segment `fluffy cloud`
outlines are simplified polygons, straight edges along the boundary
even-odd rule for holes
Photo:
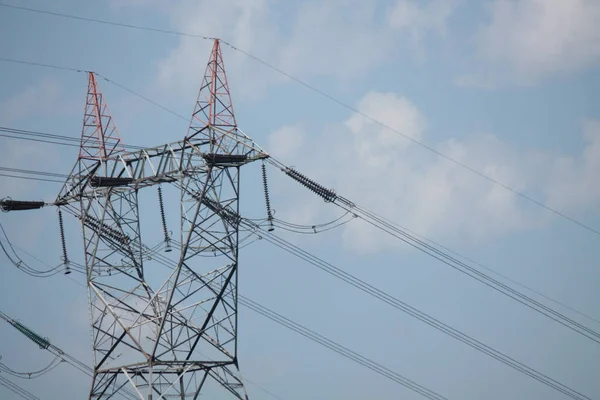
[[[477,47],[479,56],[486,62],[487,77],[465,77],[463,83],[487,82],[491,77],[503,79],[510,78],[525,83],[529,83],[558,72],[579,70],[600,62],[600,3],[595,0],[567,0],[557,1],[535,0],[494,0],[490,8],[490,21],[477,34]]]
[[[384,2],[345,1],[337,0],[323,2],[311,1],[295,3],[285,7],[278,7],[270,0],[225,0],[217,3],[205,1],[180,1],[171,10],[172,26],[179,31],[219,37],[241,49],[271,63],[289,73],[303,79],[314,76],[326,76],[341,80],[346,80],[359,77],[391,58],[398,49],[403,37],[417,38],[428,32],[443,33],[446,21],[454,9],[458,0],[430,0],[420,7],[404,0],[399,0],[387,7]],[[211,42],[184,36],[174,50],[158,63],[158,81],[165,87],[188,93],[198,86],[203,72]],[[261,94],[270,84],[285,80],[242,53],[225,49],[227,53],[225,62],[236,93],[250,99]]]
[[[312,154],[313,160],[323,161],[310,163],[300,161],[290,154],[291,147],[306,155],[301,145],[287,147],[286,156],[282,161],[296,163],[299,169],[326,186],[333,186],[342,195],[423,235],[471,241],[487,240],[517,229],[527,229],[544,224],[549,215],[538,209],[532,209],[515,194],[466,170],[460,166],[423,149],[409,140],[356,113],[344,121],[330,126],[319,137],[310,139],[321,144]],[[489,134],[475,135],[461,139],[451,139],[434,145],[435,149],[457,161],[471,167],[504,184],[566,210],[591,204],[600,199],[600,191],[591,184],[600,171],[600,123],[588,123],[585,130],[585,136],[589,142],[582,156],[577,158],[553,158],[548,155],[526,154]],[[414,139],[427,142],[425,135],[426,121],[416,106],[407,99],[391,93],[374,93],[366,95],[358,104],[358,110],[376,119]],[[385,246],[394,246],[398,243],[382,235],[372,227],[363,223],[355,222],[346,226],[343,235],[347,246],[359,251],[373,251]],[[332,207],[326,207],[313,198],[312,203],[303,198],[301,208],[292,200],[291,210],[310,208],[312,217],[329,218]],[[287,131],[297,136],[299,131],[287,129],[274,133],[271,144],[282,143]],[[278,158],[277,146],[269,151]],[[292,210],[284,214],[291,218],[296,218]],[[304,222],[306,217],[305,213],[298,217]],[[307,141],[294,139],[295,143]]]
[[[268,142],[268,149],[284,159],[289,159],[295,156],[304,143],[304,137],[301,129],[293,126],[285,126],[270,134]]]
[[[583,138],[587,145],[583,151],[581,157],[560,157],[553,160],[545,188],[549,203],[553,208],[562,209],[569,209],[593,206],[600,202],[600,187],[596,184],[600,173],[600,121],[586,121],[583,127]]]
[[[348,78],[359,76],[384,60],[393,48],[393,38],[390,34],[389,28],[377,13],[377,2],[368,2],[353,0],[349,2],[336,1],[324,2],[305,2],[300,5],[295,18],[291,34],[283,43],[279,64],[290,73],[303,76],[312,75],[325,75],[340,78]]]
[[[62,101],[63,91],[60,85],[55,81],[45,80],[33,85],[27,86],[24,90],[1,102],[0,103],[0,120],[7,122],[17,121],[29,116],[49,115],[56,112],[64,112],[66,107],[62,107]]]
[[[57,156],[56,152],[33,142],[25,142],[12,139],[0,138],[0,158],[2,161],[2,166],[11,168],[32,169],[42,170],[46,169],[52,158]],[[31,180],[26,180],[0,176],[0,198],[7,196],[17,199],[28,196],[34,195],[37,199],[44,194],[36,190],[41,187],[38,182]],[[15,175],[20,175],[10,172],[5,172],[6,174]],[[28,160],[28,164],[24,166],[24,160]]]
[[[39,124],[40,118],[46,121],[52,121],[54,117],[58,117],[70,114],[81,109],[80,99],[75,103],[68,97],[59,83],[51,80],[42,80],[39,82],[31,85],[0,102],[0,121],[8,125],[21,125],[25,122],[25,128]],[[3,167],[38,170],[44,171],[48,170],[48,165],[60,166],[59,148],[50,146],[44,143],[6,138],[0,138],[0,159]],[[42,196],[48,193],[49,186],[36,181],[4,177],[0,177],[0,197],[9,196],[17,198],[31,194]],[[43,192],[36,191],[41,185],[45,189]],[[7,174],[16,175],[8,171]]]
[[[397,0],[392,10],[389,14],[388,21],[391,27],[397,29],[404,29],[410,32],[413,37],[417,38],[427,32],[432,31],[443,35],[446,31],[446,22],[458,5],[459,0],[431,0],[424,3],[420,3],[409,0]]]
[[[228,0],[220,2],[200,1],[182,1],[171,10],[173,25],[177,30],[222,38],[242,49],[260,57],[273,47],[277,37],[276,31],[266,0],[251,0],[245,1]],[[182,93],[190,97],[197,91],[203,76],[211,47],[212,41],[189,37],[183,37],[168,56],[158,63],[158,83],[173,92]],[[235,94],[249,96],[261,92],[268,73],[265,69],[240,52],[235,52],[223,45],[225,62],[231,87],[236,87]],[[253,75],[253,79],[246,78]]]

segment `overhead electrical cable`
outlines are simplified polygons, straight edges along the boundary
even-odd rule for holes
[[[81,138],[63,135],[53,134],[44,132],[20,129],[0,126],[0,132],[9,134],[5,136],[10,138],[17,139],[36,141],[53,144],[80,147]],[[147,147],[128,144],[127,147],[133,150],[141,150]],[[0,133],[0,137],[5,135]]]
[[[48,269],[44,270],[37,269],[31,266],[26,262],[17,254],[17,250],[25,254],[39,262],[47,265],[43,261],[15,245],[11,242],[1,222],[0,225],[0,231],[3,237],[0,237],[0,247],[9,260],[15,267],[31,276],[45,278],[56,275],[65,271],[66,267],[63,263],[53,267],[50,265]],[[70,263],[74,269],[85,269],[83,266],[77,263]]]
[[[451,327],[392,296],[387,293],[328,263],[308,252],[282,239],[268,231],[261,229],[259,233],[261,238],[317,267],[362,291],[421,321],[485,354],[522,373],[574,399],[583,400],[591,400],[589,397],[512,358],[489,346]],[[153,253],[154,260],[169,268],[175,268],[176,262],[159,253]],[[172,245],[180,250],[181,244],[174,240]],[[248,225],[257,228],[252,222]],[[248,222],[242,219],[243,223]]]
[[[310,333],[311,331],[306,329],[302,335],[306,337],[312,337],[313,340],[334,351],[345,356],[362,365],[378,373],[419,393],[428,398],[436,400],[447,400],[446,398],[394,372],[355,353],[349,353],[347,349],[332,341],[324,340],[324,337],[315,335]],[[172,260],[157,251],[147,247],[143,247],[148,250],[152,255],[153,260],[170,268],[174,268],[176,263]],[[253,310],[261,314],[268,310],[267,307],[257,308],[255,304]],[[67,205],[65,208],[66,211],[77,215],[78,211],[74,208]],[[295,330],[289,323],[285,326],[299,333],[297,329],[302,326],[298,324]],[[269,318],[275,320],[273,315],[278,315],[273,313]],[[178,242],[173,240],[174,245],[179,246]],[[249,303],[251,308],[253,304],[259,303]],[[278,323],[283,324],[281,320]],[[371,364],[367,364],[368,360]]]
[[[358,205],[291,168],[287,167],[275,160],[269,158],[269,162],[318,196],[344,210],[352,213],[369,224],[437,260],[491,288],[540,314],[545,316],[583,336],[595,342],[600,344],[600,333],[582,324],[504,283],[484,273],[451,255],[447,252],[422,240],[397,226],[387,222],[368,210]]]
[[[346,205],[347,206],[353,207],[354,205],[353,203],[349,202],[347,202]],[[277,162],[274,163],[279,167],[283,166],[282,165],[281,163]],[[379,228],[384,230],[385,231],[381,226],[378,226]],[[564,320],[564,318],[560,317],[559,318],[559,319]],[[393,233],[387,232],[387,233],[394,235]],[[577,312],[577,313],[582,314],[584,314],[578,311]],[[31,179],[38,179],[36,178],[28,178]],[[409,243],[409,244],[414,245],[414,244]],[[554,302],[559,303],[559,302],[554,301]],[[568,307],[571,309],[572,309],[572,307]],[[396,234],[395,236],[398,238]],[[547,299],[547,296],[543,296],[546,297]],[[274,161],[272,160],[271,160],[272,162]],[[589,315],[588,318],[590,318]],[[438,258],[437,256],[436,258]],[[560,304],[562,304],[561,302]]]
[[[69,364],[75,363],[77,368],[91,377],[93,376],[93,370],[85,364],[73,358],[56,347],[51,344],[51,350],[55,350],[59,355],[55,356],[60,360],[65,361],[64,357],[71,361]],[[257,383],[250,380],[251,379],[244,378],[245,381],[271,396],[277,399],[282,400],[282,398]],[[71,261],[70,264],[73,270],[84,275],[86,274],[86,267],[76,262]],[[19,248],[11,243],[11,247],[17,248],[45,265],[49,268],[53,268],[47,263],[28,253],[24,250]],[[126,390],[127,398],[138,399],[138,397],[132,391]],[[11,323],[12,319],[0,311],[0,319],[3,319],[7,322]],[[28,378],[40,372],[20,373],[10,370],[16,374],[27,375]],[[80,286],[85,289],[87,287],[78,281],[68,276],[67,277]],[[46,373],[58,366],[50,364],[44,371]],[[0,362],[0,372],[4,369],[10,369]],[[0,241],[4,240],[9,241],[6,235],[4,239],[0,239]],[[150,253],[154,253],[158,250],[151,250]],[[246,244],[240,248],[241,249],[249,244]],[[4,234],[5,234],[4,230],[0,225]]]
[[[99,73],[95,73],[106,81],[113,84],[118,87],[130,93],[155,106],[160,108],[165,111],[175,116],[188,122],[188,118],[187,118],[180,114],[167,108],[156,102],[125,86]]]
[[[64,361],[59,356],[55,356],[53,360],[44,368],[36,371],[28,372],[19,372],[14,370],[10,368],[5,364],[0,362],[0,372],[4,372],[15,377],[23,379],[34,379],[44,375],[51,371],[59,365]]]
[[[0,57],[0,61],[25,65],[40,67],[69,71],[74,72],[87,72],[86,70],[74,68],[52,64],[36,62],[5,57]],[[1,3],[0,6],[4,6]]]
[[[6,171],[16,173],[30,174],[31,173],[37,175],[47,176],[52,177],[66,178],[69,176],[65,174],[56,173],[41,171],[37,171],[22,169],[13,168],[5,167],[0,167],[0,171]]]
[[[441,400],[446,398],[423,386],[357,353],[311,330],[300,324],[296,323],[253,301],[246,297],[239,295],[239,302],[241,304],[303,336],[310,339],[335,352],[365,367],[430,399]],[[171,269],[176,268],[176,262],[166,257],[161,253],[153,251],[152,254],[153,260]],[[177,241],[173,240],[174,247],[179,248],[181,247]]]
[[[14,136],[10,135],[0,134],[0,137],[3,137],[11,139],[25,140],[32,141],[40,143],[45,143],[64,146],[80,148],[78,144],[67,143],[56,141],[50,141],[41,139],[37,139],[25,137]]]
[[[14,327],[20,332],[32,341],[37,344],[40,348],[49,352],[68,364],[90,377],[93,377],[93,370],[89,366],[70,355],[51,343],[48,339],[44,338],[18,321],[10,317],[0,310],[0,318]],[[118,393],[118,394],[127,399],[134,400],[139,400],[139,397],[129,389],[125,388],[123,391]]]
[[[575,399],[588,399],[590,398],[576,391],[538,371],[497,350],[421,311],[385,292],[327,262],[307,251],[265,230],[260,230],[262,239],[284,250],[358,289],[419,320],[447,335],[456,339],[481,352],[526,375],[554,389]]]
[[[60,181],[52,179],[42,178],[31,177],[17,176],[19,175],[6,174],[0,173],[0,176],[4,177],[13,178],[17,178],[44,182],[57,183],[64,183],[64,181]]]
[[[558,311],[498,280],[482,272],[442,250],[397,227],[386,222],[378,218],[366,210],[361,210],[357,212],[359,217],[375,227],[402,241],[460,272],[470,277],[527,307],[543,315],[593,341],[600,344],[600,333],[580,323]],[[359,215],[364,214],[363,218]]]
[[[350,204],[349,202],[348,204]],[[352,204],[352,206],[353,206],[353,205]],[[364,211],[364,210],[363,209],[363,211]],[[388,231],[388,233],[389,233],[389,232]]]
[[[266,307],[254,302],[246,297],[240,295],[239,300],[240,304],[265,317],[339,354],[365,367],[430,399],[442,400],[447,398],[399,374],[380,364],[373,361],[368,358],[333,341],[300,324],[296,323]]]
[[[565,303],[549,296],[532,287],[519,282],[518,281],[487,266],[463,254],[449,248],[433,240],[423,236],[372,211],[369,211],[370,214],[396,227],[409,233],[430,244],[446,251],[462,259],[467,262],[477,266],[491,273],[539,296],[589,320],[600,324],[600,318],[584,313]]]
[[[304,225],[286,222],[286,221],[276,218],[272,218],[273,226],[286,231],[301,234],[315,234],[324,232],[335,229],[348,223],[355,217],[348,212],[347,212],[331,221],[324,223],[308,225]]]
[[[0,7],[4,7],[42,14],[84,21],[127,28],[148,31],[158,33],[190,37],[207,40],[214,40],[215,38],[207,36],[164,29],[130,24],[92,18],[83,17],[70,14],[61,13],[15,5],[3,3],[0,3]]]
[[[368,210],[358,208],[358,212],[362,213],[362,217],[361,215],[357,216],[368,222],[371,221],[370,223],[376,226],[375,223],[377,223],[382,224],[378,227],[381,229],[381,226],[385,226],[385,224],[380,221],[378,221],[372,216],[374,215],[369,215]],[[351,209],[355,210],[355,205],[348,202],[347,204]],[[504,186],[498,182],[492,180],[492,182],[493,182],[510,190],[513,190],[509,188],[505,186]],[[435,253],[436,251],[435,247],[433,247],[428,249]],[[544,310],[551,312],[552,310],[547,308]],[[471,169],[470,168],[463,165],[459,163],[459,165],[461,165],[467,168],[467,169]],[[598,334],[594,332],[589,330],[587,331],[595,334]],[[486,178],[486,176],[479,173],[482,177]],[[582,330],[588,329],[585,327],[581,327]],[[384,127],[390,129],[392,129],[384,125],[381,125]],[[542,303],[538,303],[538,304],[541,308],[544,305],[539,305]],[[577,221],[573,220],[571,221],[577,223]],[[472,171],[476,173],[478,172],[474,170],[473,170]],[[450,161],[454,161],[455,160],[449,159]],[[543,206],[543,204],[539,203],[538,204]],[[596,233],[600,233],[600,232],[595,231]],[[516,192],[514,193],[518,194],[520,193]],[[349,210],[347,211],[351,212],[353,211]],[[364,115],[362,116],[369,117],[365,115]],[[565,216],[561,214],[560,214],[558,215]],[[573,323],[572,319],[570,322]],[[440,155],[442,155],[443,156],[444,155],[440,153]],[[587,229],[593,229],[591,228],[587,227],[589,228]],[[374,120],[374,122],[378,122],[376,121]],[[389,231],[387,232],[391,234]],[[581,225],[584,226],[585,228],[585,225]],[[395,237],[399,238],[398,236]],[[399,132],[398,132],[398,133],[402,134]]]
[[[16,384],[4,377],[0,373],[0,385],[8,389],[22,398],[28,400],[40,400],[40,398],[34,395],[28,391]]]
[[[519,362],[478,341],[467,335],[450,327],[380,290],[328,263],[267,231],[260,231],[260,237],[284,249],[350,284],[363,291],[377,298],[414,317],[480,351],[551,387],[576,399],[588,399],[586,396]],[[252,221],[242,219],[242,224],[246,226],[248,230],[256,232],[261,229],[260,225]],[[163,264],[172,267],[173,261],[160,254],[153,253],[153,259],[157,261],[163,260]],[[78,210],[67,207],[66,210],[78,216]],[[174,246],[181,246],[177,241],[173,240]],[[144,248],[145,252],[150,248]]]
[[[476,261],[425,237],[412,232],[396,223],[386,219],[374,213],[369,211],[370,214],[385,222],[405,231],[423,240],[466,260],[511,282],[540,296],[571,311],[597,323],[600,323],[599,319],[582,312],[564,303],[544,294],[539,291],[517,281],[481,264]],[[291,224],[276,218],[273,218],[274,224],[281,229],[299,233],[314,233],[315,229],[312,226]],[[49,137],[79,142],[80,139],[72,137],[39,132],[22,130],[4,127],[0,127],[0,131],[17,131],[23,134],[35,134],[41,137]],[[59,181],[45,178],[29,177],[21,177],[24,179],[38,180],[47,182],[60,183],[64,183],[64,181]],[[20,176],[0,173],[0,176],[5,176],[13,178],[21,178]],[[134,149],[142,149],[143,147],[139,146],[129,145],[128,147]],[[36,171],[28,171],[29,174],[36,174]],[[63,174],[52,174],[56,176],[67,176]],[[318,229],[324,224],[314,226]],[[282,164],[277,161],[277,165],[279,168]],[[319,232],[324,231],[329,229],[319,229]],[[344,221],[341,225],[350,221]]]
[[[385,222],[416,236],[433,245],[445,250],[501,277],[548,300],[564,307],[580,315],[597,323],[600,323],[599,319],[582,312],[562,302],[552,298],[534,289],[504,275],[442,245],[425,237],[419,235],[395,223],[369,211],[370,214]],[[299,233],[313,233],[320,227],[324,227],[324,224],[310,226],[293,224],[274,218],[274,224],[281,229]],[[78,142],[81,139],[71,137],[40,132],[29,131],[12,128],[0,127],[0,131],[9,131],[18,132],[21,134],[34,134],[38,136]],[[51,179],[34,177],[21,177],[24,179],[29,179],[57,183],[63,183],[65,182]],[[0,173],[0,176],[5,176],[13,178],[21,178],[20,176]],[[134,149],[142,149],[143,147],[139,146],[129,145],[128,147]],[[32,171],[28,170],[27,173],[32,174],[37,174],[37,171]],[[51,174],[54,176],[67,176],[63,174]],[[328,229],[319,229],[320,232]],[[277,166],[282,166],[278,162]],[[344,221],[341,225],[349,221]]]
[[[385,129],[395,133],[446,160],[453,163],[466,170],[540,207],[593,233],[600,235],[600,230],[582,222],[512,187],[473,167],[464,163],[409,135],[367,114],[326,92],[256,56],[224,40],[220,40],[223,44],[281,75],[297,83],[315,93],[361,116]],[[215,38],[207,36],[171,30],[97,19],[33,8],[0,3],[1,7],[71,19],[117,26],[166,34],[199,38],[205,40],[214,40]],[[30,62],[21,62],[27,64],[57,68],[55,65]],[[179,115],[156,103],[146,98],[146,100],[163,109],[174,114]],[[65,67],[57,67],[61,69],[66,69],[79,72],[83,70]],[[13,59],[0,58],[0,60],[18,62]]]

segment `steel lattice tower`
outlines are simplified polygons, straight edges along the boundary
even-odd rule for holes
[[[93,73],[89,73],[89,82],[79,157],[55,204],[78,218],[82,225],[91,316],[94,363],[94,375],[89,399],[109,399],[127,387],[143,399],[197,399],[202,391],[214,398],[248,398],[239,374],[237,353],[239,198],[240,170],[246,163],[269,157],[237,127],[218,38],[214,44],[202,83],[188,133],[182,141],[128,153],[119,136]],[[176,267],[154,288],[147,279],[138,198],[141,189],[162,184],[173,185],[181,192],[180,252]],[[198,257],[210,251],[215,257]]]

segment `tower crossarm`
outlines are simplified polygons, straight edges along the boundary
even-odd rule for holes
[[[138,189],[162,183],[177,181],[183,176],[187,176],[205,173],[210,165],[216,165],[226,167],[240,166],[255,161],[268,158],[268,154],[256,147],[248,146],[246,152],[234,154],[211,153],[209,148],[210,142],[190,139],[185,139],[180,141],[119,154],[104,160],[98,160],[96,166],[88,169],[83,173],[79,173],[76,166],[65,183],[55,202],[56,205],[65,205],[77,201],[86,196],[101,196],[106,191],[99,191],[94,189],[105,187],[124,187]]]

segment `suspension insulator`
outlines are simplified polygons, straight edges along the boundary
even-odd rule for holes
[[[269,225],[268,231],[272,231],[274,230],[273,221],[273,216],[270,203],[270,199],[269,195],[268,186],[266,167],[266,166],[263,161],[262,168],[262,174],[264,190],[266,204],[267,214],[267,218]]]
[[[164,203],[161,186],[158,186],[158,190],[159,204],[160,211],[162,224],[164,235],[164,241],[166,246],[165,248],[165,252],[171,252],[172,250],[170,243],[170,239],[169,234],[167,227],[164,207]]]
[[[10,321],[11,325],[12,325],[20,332],[40,347],[40,349],[48,349],[51,345],[48,339],[40,336],[36,333],[22,324],[18,322],[13,320],[14,321]]]
[[[79,216],[77,217],[82,220],[85,226],[95,231],[98,235],[108,239],[110,239],[120,244],[127,245],[131,242],[131,239],[125,234],[112,227],[106,225],[98,219],[90,215],[86,215],[85,217]]]
[[[242,165],[247,162],[247,155],[243,154],[238,155],[236,154],[219,154],[211,153],[203,155],[203,156],[207,164],[213,166],[217,166],[234,167]]]
[[[0,209],[5,212],[14,211],[18,211],[38,209],[44,207],[45,203],[42,201],[23,201],[8,199],[2,199],[0,202]]]
[[[58,213],[59,221],[60,239],[61,237],[62,254],[62,260],[66,267],[64,274],[67,275],[71,273],[71,271],[69,265],[69,261],[67,253],[66,242],[64,228],[64,224],[63,219],[62,212],[59,208]]]
[[[333,190],[328,189],[314,181],[302,174],[291,168],[286,168],[284,171],[286,174],[316,194],[321,197],[327,202],[332,202],[336,200],[337,196]]]
[[[220,203],[205,196],[201,198],[201,203],[218,215],[233,226],[237,227],[240,223],[242,219],[240,215],[236,212],[227,207],[222,206]]]
[[[126,186],[132,183],[134,179],[127,177],[105,177],[93,176],[90,180],[90,185],[93,187],[115,187]]]

